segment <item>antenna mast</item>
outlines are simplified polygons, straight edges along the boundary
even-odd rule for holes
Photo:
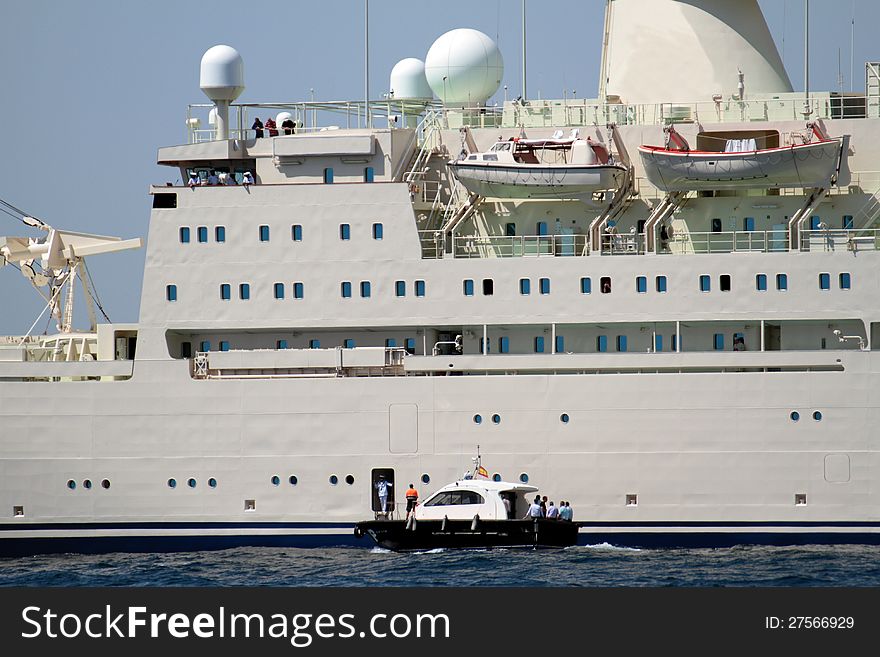
[[[527,87],[526,82],[527,78],[526,71],[526,0],[522,0],[521,7],[522,5],[522,87],[522,99],[524,102],[527,98]]]
[[[369,128],[373,127],[370,113],[369,94],[369,0],[365,0],[365,49],[364,58],[365,66],[364,70],[365,86],[365,127]]]

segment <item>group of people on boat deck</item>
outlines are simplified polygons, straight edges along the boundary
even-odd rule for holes
[[[536,495],[525,516],[524,519],[533,519],[540,518],[555,519],[565,521],[573,521],[573,512],[568,501],[561,501],[559,507],[555,506],[553,501],[548,501],[547,496]]]
[[[234,175],[224,172],[218,173],[212,170],[203,182],[196,170],[191,172],[187,184],[191,188],[198,186],[233,186],[238,184]],[[241,184],[245,187],[254,183],[254,179],[251,171],[245,171],[242,177]]]
[[[264,126],[259,117],[256,117],[251,128],[255,133],[255,138],[262,138],[264,135],[264,127],[270,137],[274,137],[279,135],[278,128],[274,119],[268,118]],[[296,123],[288,116],[281,124],[281,128],[285,135],[290,135],[295,134]]]

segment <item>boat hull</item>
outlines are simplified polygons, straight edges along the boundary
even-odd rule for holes
[[[597,165],[567,166],[516,165],[472,163],[463,161],[449,163],[454,175],[469,192],[490,198],[540,199],[561,198],[585,198],[598,191],[618,189],[626,169],[615,165]]]
[[[674,151],[642,146],[639,150],[647,178],[657,188],[667,192],[758,188],[763,189],[781,187],[828,187],[838,168],[841,140],[837,139],[801,145],[741,153]]]

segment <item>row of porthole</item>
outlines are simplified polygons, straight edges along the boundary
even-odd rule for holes
[[[194,478],[190,478],[185,482],[189,488],[197,488],[197,480]],[[169,478],[167,481],[167,486],[173,489],[177,487],[177,480],[174,478]],[[207,482],[210,488],[217,488],[217,481],[214,477],[210,477]]]
[[[561,414],[559,419],[563,424],[567,424],[570,420],[570,416],[566,413]],[[495,425],[500,424],[501,420],[501,416],[498,414],[494,414],[491,416],[491,420]],[[473,417],[473,422],[478,425],[482,423],[483,419],[480,414],[475,414]]]
[[[92,488],[92,481],[89,479],[84,479],[82,482],[82,487],[88,490]],[[77,489],[77,484],[75,480],[71,479],[72,480],[68,480],[67,485],[68,489],[73,490]],[[107,479],[103,479],[101,482],[101,487],[105,489],[110,489],[110,481]]]
[[[795,422],[799,421],[800,417],[800,413],[797,411],[791,411],[790,416],[791,421]],[[823,416],[820,411],[817,410],[812,413],[812,418],[816,421],[821,421]]]

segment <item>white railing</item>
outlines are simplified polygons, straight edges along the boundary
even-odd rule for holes
[[[800,251],[818,251],[825,252],[847,250],[851,251],[870,250],[880,250],[880,229],[820,229],[818,230],[804,230],[800,232]]]
[[[589,254],[587,235],[548,235],[544,236],[458,236],[453,239],[453,257],[458,258],[492,258],[556,256],[580,256]]]

